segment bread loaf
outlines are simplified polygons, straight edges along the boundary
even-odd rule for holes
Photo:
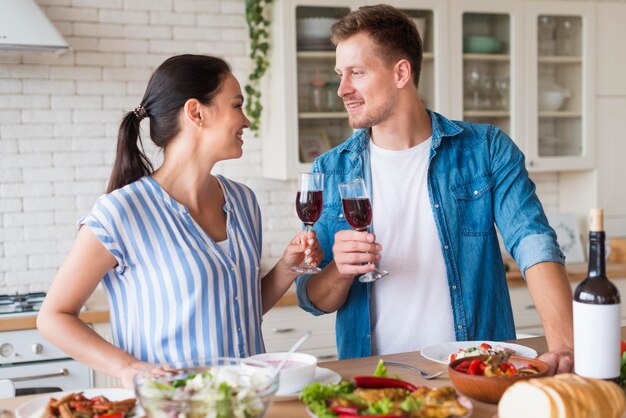
[[[619,418],[626,410],[626,396],[621,388],[614,383],[601,380],[584,378],[574,374],[563,374],[552,377],[539,378],[517,382],[506,390],[498,405],[498,418],[525,418],[529,417],[542,418]]]

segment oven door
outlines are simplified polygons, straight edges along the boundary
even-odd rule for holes
[[[0,370],[0,379],[10,379],[14,384],[17,396],[30,394],[51,392],[58,391],[74,391],[80,389],[87,389],[92,387],[92,373],[91,369],[75,360],[70,359],[24,364],[1,365]]]

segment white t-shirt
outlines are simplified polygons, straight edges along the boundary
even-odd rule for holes
[[[378,147],[370,140],[373,212],[373,225],[376,241],[382,245],[380,268],[390,273],[373,284],[373,293],[370,300],[372,343],[372,355],[378,355],[419,350],[428,345],[455,340],[453,316],[445,264],[428,193],[427,177],[432,137],[415,147],[400,151],[391,151]]]

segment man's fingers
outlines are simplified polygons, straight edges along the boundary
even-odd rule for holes
[[[335,242],[348,241],[356,241],[373,243],[375,240],[375,235],[367,232],[363,232],[354,230],[343,230],[335,233]]]

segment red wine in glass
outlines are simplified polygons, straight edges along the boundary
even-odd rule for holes
[[[306,231],[310,233],[315,222],[320,218],[323,208],[323,197],[324,173],[301,173],[298,177],[298,189],[296,199],[296,211],[298,216],[303,223]],[[299,266],[292,267],[292,271],[299,273],[314,274],[318,273],[322,270],[315,266],[310,265],[305,257],[305,262]]]
[[[364,231],[371,224],[372,218],[372,211],[370,201],[368,198],[346,198],[342,200],[343,210],[347,221],[353,228],[359,231]]]
[[[323,191],[319,190],[313,191],[298,191],[296,198],[296,209],[299,219],[306,225],[313,225],[319,218],[322,212],[323,204]]]
[[[344,214],[347,221],[356,231],[366,231],[372,221],[372,208],[365,182],[362,178],[356,178],[339,184],[339,188]],[[374,270],[361,275],[358,278],[360,282],[373,282],[387,275],[387,271],[376,268]]]

